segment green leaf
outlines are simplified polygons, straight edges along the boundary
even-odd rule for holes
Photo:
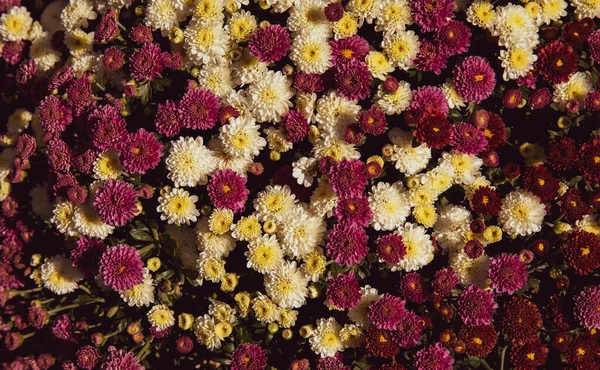
[[[133,238],[134,239],[140,241],[146,241],[150,242],[154,240],[153,239],[151,235],[147,232],[139,229],[132,229],[129,233]]]

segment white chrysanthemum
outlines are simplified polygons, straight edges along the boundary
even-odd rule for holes
[[[376,20],[375,31],[380,32],[384,32],[384,34],[397,32],[405,30],[406,26],[414,23],[411,13],[409,2],[406,0],[381,0],[381,10]]]
[[[365,58],[365,62],[373,77],[377,78],[381,80],[385,80],[388,74],[393,72],[395,68],[390,64],[386,56],[382,52],[371,50]]]
[[[419,52],[420,42],[418,36],[411,30],[406,31],[400,31],[393,34],[389,34],[385,36],[381,45],[390,63],[394,66],[406,70],[413,66],[413,62]]]
[[[225,152],[223,142],[217,137],[213,136],[209,142],[208,147],[213,153],[216,159],[216,169],[220,170],[224,170],[229,169],[241,175],[241,176],[245,176],[253,161],[252,157],[236,157],[232,155]]]
[[[281,227],[278,230],[282,246],[285,252],[289,255],[298,258],[302,258],[315,250],[322,240],[326,231],[326,226],[321,218],[311,214],[301,206],[297,206],[283,219]]]
[[[536,46],[538,42],[538,28],[536,22],[522,6],[513,4],[508,4],[497,8],[494,24],[494,35],[499,37],[498,45],[508,47],[527,47],[532,48]]]
[[[63,27],[60,18],[61,12],[68,2],[65,0],[56,0],[46,5],[40,17],[40,22],[44,30],[50,34],[52,34],[57,31],[63,29]]]
[[[223,0],[196,0],[192,7],[192,22],[223,22],[224,16],[224,5],[225,5]]]
[[[120,175],[122,171],[122,167],[121,167],[118,154],[116,150],[110,147],[109,149],[102,153],[98,155],[98,157],[94,163],[93,168],[93,176],[95,179],[102,180],[116,179]]]
[[[368,316],[368,310],[371,303],[379,299],[381,296],[376,288],[372,288],[370,285],[366,285],[363,287],[361,287],[361,298],[358,304],[354,307],[349,309],[347,314],[348,318],[361,328],[365,328],[369,327],[372,323],[371,319]]]
[[[194,332],[198,341],[199,342],[207,347],[208,350],[213,351],[221,348],[221,339],[217,336],[215,328],[215,321],[210,315],[206,314],[195,319]]]
[[[304,305],[308,292],[307,285],[308,279],[296,266],[295,262],[281,264],[272,271],[265,275],[264,283],[266,292],[273,302],[283,308],[298,308]]]
[[[256,17],[249,12],[244,10],[234,13],[229,20],[227,26],[230,36],[234,42],[242,42],[247,41],[258,26],[257,22]]]
[[[290,11],[287,20],[287,24],[290,31],[298,33],[310,32],[314,32],[324,36],[325,37],[329,36],[331,32],[330,23],[325,16],[324,12],[325,2],[322,0],[305,0],[301,1],[296,1]]]
[[[243,216],[239,219],[237,223],[231,226],[232,233],[232,237],[238,240],[250,242],[250,241],[254,240],[262,235],[262,229],[261,225],[257,216],[253,214],[248,216]]]
[[[313,331],[309,340],[311,348],[314,352],[322,357],[332,357],[338,352],[344,351],[344,346],[340,337],[341,325],[332,316],[328,319],[321,318],[317,322],[317,326]]]
[[[451,254],[449,260],[450,266],[458,276],[460,281],[463,286],[474,285],[484,288],[488,285],[488,280],[489,258],[486,254],[483,254],[477,258],[471,259],[462,249],[460,252]]]
[[[231,69],[228,65],[220,64],[216,65],[205,65],[200,71],[198,78],[199,85],[209,90],[222,98],[232,92],[234,86],[231,75]]]
[[[600,2],[592,0],[571,0],[570,2],[573,7],[575,7],[575,14],[577,14],[579,19],[587,17],[594,19],[600,17]]]
[[[400,270],[408,272],[418,270],[431,262],[434,256],[433,252],[434,250],[430,237],[426,232],[425,228],[411,223],[406,223],[404,226],[399,228],[397,233],[402,236],[403,242],[406,247],[406,255],[396,264],[391,267],[392,271],[396,271]]]
[[[275,321],[279,319],[280,308],[274,303],[265,295],[258,291],[256,298],[252,299],[252,309],[254,312],[257,320],[264,323],[270,323]]]
[[[199,254],[196,245],[196,234],[192,228],[188,226],[177,226],[172,224],[166,226],[165,233],[175,241],[176,246],[174,252],[175,257],[179,260],[183,267],[188,270],[194,270],[196,267],[196,263]]]
[[[421,183],[422,186],[429,189],[436,197],[440,195],[446,191],[454,184],[455,180],[455,172],[454,167],[450,166],[447,162],[443,162],[443,163],[437,166],[420,177]]]
[[[45,182],[42,184],[38,184],[28,193],[31,198],[31,209],[33,213],[41,217],[44,221],[49,221],[53,215],[53,208],[52,204],[49,199],[47,183]]]
[[[312,213],[318,216],[322,217],[326,215],[331,216],[332,211],[336,205],[338,197],[337,196],[331,187],[326,177],[322,177],[319,179],[319,183],[311,195],[309,208]]]
[[[161,220],[166,221],[170,224],[177,224],[175,225],[188,224],[191,222],[196,222],[197,218],[200,214],[195,205],[198,200],[198,197],[194,195],[190,196],[189,192],[180,188],[172,188],[158,198],[159,205],[156,210],[161,214]]]
[[[541,6],[541,11],[540,15],[542,23],[547,24],[557,21],[563,17],[567,16],[567,12],[566,9],[568,4],[563,0],[536,0]]]
[[[147,313],[147,317],[150,323],[157,331],[161,331],[173,326],[175,322],[174,311],[170,310],[166,305],[162,304],[157,304],[152,307]]]
[[[240,117],[234,118],[230,118],[229,123],[220,127],[220,132],[219,137],[224,146],[225,152],[235,157],[252,157],[257,156],[267,143],[265,139],[261,136],[259,131],[260,127],[253,118]]]
[[[62,295],[73,292],[78,286],[78,281],[83,280],[83,275],[79,269],[73,266],[73,262],[63,255],[56,255],[45,260],[41,267],[41,272],[40,276],[44,287],[49,290],[58,295]]]
[[[167,177],[174,182],[175,187],[187,186],[192,187],[199,185],[206,185],[208,181],[208,177],[216,167],[216,160],[211,151],[203,145],[203,138],[199,136],[195,139],[191,137],[180,137],[177,141],[173,141],[170,150],[169,155],[165,161],[168,172]]]
[[[219,322],[225,322],[233,324],[237,321],[236,310],[226,303],[221,301],[214,301],[210,303],[208,311],[211,316],[215,318]]]
[[[380,14],[381,8],[381,0],[350,0],[346,6],[347,11],[358,16],[361,21],[365,21],[370,24]]]
[[[261,220],[274,219],[280,222],[289,215],[297,201],[295,197],[291,192],[288,186],[275,185],[273,186],[270,185],[266,187],[264,191],[259,192],[253,203],[257,215]]]
[[[558,106],[559,109],[564,110],[565,104],[570,100],[576,100],[582,107],[588,93],[593,90],[593,83],[592,76],[587,72],[576,72],[571,76],[567,82],[561,83],[554,86],[553,100],[554,104]]]
[[[182,13],[176,9],[172,0],[149,0],[146,6],[144,23],[154,31],[160,30],[162,35],[166,36],[172,28],[179,26],[179,22],[183,21],[185,18]]]
[[[469,226],[472,218],[470,213],[465,207],[449,204],[444,206],[438,207],[438,216],[437,221],[433,227],[434,230],[432,234],[438,243],[443,249],[455,251],[460,246],[464,243],[463,234],[469,230]]]
[[[71,55],[67,61],[73,68],[74,74],[76,77],[80,77],[88,71],[93,71],[98,61],[98,56],[94,53],[80,53],[75,55]]]
[[[502,62],[502,66],[504,70],[503,75],[503,79],[506,81],[524,76],[533,68],[533,65],[537,58],[530,47],[524,46],[526,47],[512,47],[507,50],[501,50],[499,58]]]
[[[329,156],[338,161],[344,158],[351,159],[356,159],[360,158],[360,153],[353,144],[347,143],[342,137],[330,135],[322,139],[322,138],[315,141],[313,148],[314,156],[318,161],[325,157]]]
[[[345,125],[351,124],[357,122],[357,117],[361,107],[354,101],[347,100],[336,91],[331,91],[322,97],[317,101],[316,114],[316,120],[319,125],[319,128],[326,133],[343,132]]]
[[[411,133],[402,130],[398,128],[395,128],[389,131],[388,136],[394,145],[394,152],[391,157],[395,164],[396,169],[408,176],[416,174],[425,168],[431,158],[431,149],[424,144],[420,144],[419,146],[413,147],[413,137]]]
[[[292,176],[296,179],[298,184],[308,188],[312,185],[314,178],[317,174],[317,168],[315,159],[311,157],[302,157],[296,161],[292,163],[293,170],[292,171]]]
[[[97,212],[96,208],[92,204],[85,202],[75,207],[73,218],[76,230],[80,234],[95,238],[104,239],[113,233],[115,228],[102,221]]]
[[[154,290],[153,281],[152,277],[149,272],[148,269],[144,269],[144,276],[142,282],[132,287],[131,289],[119,292],[120,296],[123,300],[128,306],[133,307],[131,306],[140,307],[147,306],[154,302]]]
[[[6,127],[9,134],[19,134],[28,128],[33,118],[33,114],[29,111],[22,108],[18,108],[8,118]]]
[[[383,89],[383,84],[378,86],[375,96],[375,105],[381,109],[386,115],[396,115],[401,113],[409,107],[412,101],[412,91],[410,87],[410,84],[404,81],[399,81],[398,88],[394,93],[386,93]]]
[[[3,41],[8,42],[10,41],[17,42],[28,38],[29,32],[33,24],[33,20],[28,10],[24,6],[19,7],[15,6],[0,16],[0,35]]]
[[[459,184],[470,185],[475,181],[480,174],[479,170],[483,164],[483,160],[476,156],[463,153],[452,152],[450,153],[443,153],[442,157],[440,161],[440,165],[450,165],[454,168],[455,182]]]
[[[197,282],[199,285],[203,285],[204,279],[214,283],[218,283],[222,280],[226,273],[225,266],[225,261],[222,259],[210,256],[205,252],[201,252],[198,257],[197,264],[198,275],[199,275]]]
[[[470,5],[466,12],[467,21],[475,26],[486,29],[492,30],[494,26],[494,22],[496,18],[496,13],[493,6],[489,0],[477,0]]]
[[[228,48],[228,36],[222,24],[217,22],[213,23],[203,23],[197,22],[189,25],[184,32],[184,48],[188,57],[195,63],[200,64],[216,64],[225,60],[225,56]]]
[[[208,220],[202,218],[196,225],[195,230],[197,238],[197,249],[208,256],[216,258],[226,258],[235,247],[235,241],[229,232],[220,235],[211,231]]]
[[[129,8],[132,4],[134,0],[105,0],[107,5],[118,10],[122,8]],[[101,6],[105,4],[101,4],[99,7]]]
[[[266,63],[262,62],[255,56],[251,54],[248,48],[244,48],[240,59],[234,63],[230,67],[233,80],[237,85],[243,85],[252,83],[261,79],[264,74],[268,71],[268,67]]]
[[[306,32],[294,38],[290,55],[290,59],[295,63],[299,70],[307,73],[322,74],[332,66],[331,59],[331,48],[326,38],[321,34],[314,31],[312,32]]]
[[[498,221],[504,231],[513,236],[527,236],[540,231],[543,220],[546,214],[545,206],[541,202],[539,197],[525,190],[515,190],[508,194],[502,201],[502,206],[498,217]]]
[[[72,55],[78,55],[88,53],[93,50],[94,40],[94,32],[87,33],[80,29],[76,29],[66,33],[65,36],[64,42],[67,47]]]
[[[372,187],[368,199],[370,207],[373,213],[373,219],[371,224],[375,230],[390,231],[400,226],[410,214],[410,204],[408,196],[402,189],[402,182],[392,184],[384,182],[380,182]]]
[[[53,211],[53,215],[50,220],[56,227],[61,233],[66,234],[73,237],[76,233],[74,219],[75,207],[71,202],[67,201],[58,201],[55,205]]]
[[[70,0],[67,6],[61,11],[60,19],[63,26],[66,30],[70,30],[81,27],[86,29],[88,26],[88,20],[94,20],[97,18],[97,14],[94,10],[94,2],[91,0]]]
[[[248,94],[250,101],[250,105],[252,113],[258,122],[275,122],[279,121],[282,115],[288,112],[292,104],[290,100],[294,94],[291,85],[291,81],[279,71],[275,72],[269,71],[258,80],[251,83],[248,89]]]
[[[345,12],[341,19],[334,23],[333,24],[334,39],[338,40],[341,39],[353,36],[358,32],[359,26],[359,18],[354,14],[347,12]],[[360,19],[360,23],[363,23],[362,19]]]
[[[280,153],[284,153],[288,151],[293,148],[293,143],[287,140],[286,134],[280,129],[269,127],[264,130],[266,134],[266,139],[268,144],[268,148],[276,151]]]
[[[283,255],[284,255],[283,251],[280,246],[275,235],[264,235],[249,242],[248,249],[245,253],[247,260],[247,267],[259,272],[263,274],[271,272],[284,263]]]
[[[52,48],[51,43],[50,36],[46,35],[46,36],[38,38],[33,41],[29,49],[29,57],[34,60],[36,65],[37,71],[41,72],[45,72],[53,68],[55,64],[61,61],[61,53],[57,51]]]
[[[456,89],[453,81],[449,77],[441,86],[442,91],[444,94],[448,103],[449,109],[455,109],[453,108],[459,109],[465,107],[466,105],[465,101],[460,97]]]

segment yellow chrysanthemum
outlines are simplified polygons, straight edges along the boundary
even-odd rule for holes
[[[209,229],[215,234],[220,235],[224,234],[229,231],[231,226],[233,222],[233,211],[226,208],[220,209],[214,209],[209,219]]]
[[[419,205],[413,209],[413,215],[415,218],[416,222],[430,229],[434,225],[437,220],[437,215],[435,207],[432,205]]]

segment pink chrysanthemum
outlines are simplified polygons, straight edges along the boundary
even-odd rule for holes
[[[28,59],[20,64],[15,75],[15,79],[17,83],[22,86],[29,84],[37,74],[37,67],[35,61],[32,59]]]
[[[267,363],[266,351],[257,344],[241,344],[237,346],[232,355],[231,364],[231,370],[263,370]]]
[[[365,133],[375,135],[380,135],[385,133],[387,126],[387,121],[384,112],[378,107],[373,105],[368,110],[360,112],[358,117],[359,125],[360,129]]]
[[[416,346],[425,327],[424,321],[415,313],[412,311],[405,309],[405,312],[401,315],[401,319],[397,326],[393,340],[398,346],[405,348],[410,348]]]
[[[324,13],[327,19],[331,22],[336,22],[343,18],[343,17],[345,10],[342,4],[334,2],[332,2],[327,5],[324,10]]]
[[[343,360],[343,356],[340,352],[333,357],[329,357],[321,358],[317,359],[316,370],[350,370],[350,367],[344,365]],[[306,369],[300,368],[296,369],[295,367],[290,366],[290,369],[295,370],[307,370],[310,368],[306,366]],[[331,3],[336,4],[341,5],[338,3]]]
[[[529,99],[528,103],[531,110],[536,110],[541,109],[547,106],[552,100],[552,94],[548,88],[544,87],[536,90],[532,93]]]
[[[514,109],[518,107],[521,102],[522,98],[522,94],[520,90],[516,89],[511,89],[507,91],[506,91],[502,100],[502,105],[508,109]]]
[[[138,193],[131,184],[119,180],[109,179],[97,189],[94,201],[94,205],[97,209],[100,218],[109,225],[118,227],[123,226],[134,217],[137,211],[137,197]]]
[[[146,44],[131,55],[129,62],[130,71],[133,78],[139,81],[146,79],[150,81],[160,76],[164,68],[160,46],[155,43],[151,44]]]
[[[168,137],[172,137],[178,134],[182,127],[182,123],[180,111],[178,103],[170,100],[166,100],[165,104],[158,104],[158,107],[155,119],[155,122],[158,132]]]
[[[101,370],[144,370],[145,368],[140,364],[138,359],[133,352],[128,352],[124,350],[117,350],[115,347],[111,346],[108,349],[109,353],[108,357],[104,361],[101,366]]]
[[[597,309],[600,307],[600,286],[587,286],[575,299],[575,315],[581,325],[587,329],[600,329],[600,310]]]
[[[219,208],[226,208],[230,209],[235,213],[243,211],[245,207],[244,203],[247,199],[249,191],[246,187],[247,178],[244,177],[229,169],[218,170],[211,178],[207,187],[209,197],[214,205]]]
[[[398,326],[405,318],[408,314],[409,311],[405,308],[405,301],[398,297],[386,293],[384,296],[370,304],[368,311],[368,315],[375,326],[379,329],[396,330]]]
[[[467,102],[474,102],[479,103],[488,97],[492,92],[496,84],[496,79],[494,71],[486,59],[478,56],[471,56],[464,59],[460,64],[456,66],[453,72],[455,79],[455,86],[459,96]]]
[[[20,62],[23,56],[23,51],[26,44],[23,40],[18,42],[8,42],[3,46],[2,51],[2,57],[7,63],[11,65],[15,65]]]
[[[155,168],[158,164],[163,154],[163,146],[152,133],[140,128],[138,132],[128,135],[122,143],[117,147],[123,167],[130,173],[137,173],[144,174],[149,170]]]
[[[39,117],[40,123],[46,132],[58,134],[65,130],[68,125],[72,122],[73,118],[72,112],[67,103],[55,95],[51,95],[42,100],[39,107]]]
[[[90,345],[86,345],[77,350],[76,354],[77,360],[77,365],[81,368],[87,370],[92,370],[97,365],[101,358],[99,350],[94,347]]]
[[[298,90],[304,93],[311,94],[315,92],[320,92],[324,90],[324,84],[322,76],[318,74],[311,74],[299,71],[293,74],[294,81],[293,83],[293,87]]]
[[[133,41],[140,44],[144,44],[151,43],[153,39],[151,30],[147,25],[140,24],[133,27],[129,33],[129,38]]]
[[[587,181],[594,182],[600,182],[600,160],[598,160],[600,157],[600,137],[597,137],[585,143],[581,148],[579,159],[579,169],[583,171],[584,177]]]
[[[88,122],[91,138],[94,146],[101,150],[105,150],[109,148],[116,148],[127,136],[127,124],[125,120],[114,107],[107,105],[103,105],[93,110],[88,117]]]
[[[369,250],[368,243],[368,237],[364,229],[358,225],[353,223],[337,223],[330,231],[327,238],[326,249],[326,254],[341,266],[350,266],[359,263],[367,256]]]
[[[86,277],[92,277],[98,274],[98,265],[102,255],[106,249],[106,245],[101,240],[90,238],[83,236],[78,240],[75,248],[70,253],[70,257],[73,262],[73,266],[77,267],[83,272]]]
[[[354,36],[349,37],[337,40],[330,41],[331,48],[334,66],[348,62],[352,60],[364,61],[365,56],[370,52],[369,43],[363,38],[354,34]]]
[[[377,254],[380,260],[389,264],[395,264],[399,262],[406,254],[406,247],[402,240],[402,236],[398,234],[388,234],[378,238],[376,243],[377,245]]]
[[[46,155],[48,159],[49,164],[51,165],[52,169],[58,172],[68,172],[71,166],[73,155],[72,151],[68,144],[62,140],[57,139],[49,141],[47,148]]]
[[[348,62],[341,64],[336,67],[335,79],[336,87],[342,96],[350,100],[359,100],[367,98],[371,91],[370,86],[369,86],[372,80],[372,75],[365,63],[356,60],[352,60]]]
[[[472,34],[468,26],[461,22],[453,20],[450,20],[447,24],[437,30],[435,37],[441,50],[445,55],[450,56],[465,53],[468,49],[470,45],[470,39]]]
[[[488,142],[483,132],[471,124],[462,122],[462,123],[454,125],[452,131],[451,144],[457,152],[476,155],[483,151]]]
[[[415,21],[422,31],[429,32],[434,31],[447,24],[448,23],[448,19],[453,17],[453,10],[455,5],[453,0],[410,0],[411,13]]]
[[[512,294],[523,287],[527,283],[528,273],[527,265],[517,254],[503,254],[498,257],[491,258],[489,268],[489,273],[492,289],[499,293],[503,293]]]
[[[361,298],[361,293],[359,284],[353,272],[351,270],[347,275],[339,274],[335,277],[331,276],[328,279],[326,293],[327,298],[330,304],[341,309],[347,309],[355,307],[359,302]]]
[[[181,118],[185,127],[193,129],[199,129],[206,130],[214,127],[218,119],[218,113],[221,107],[218,97],[210,91],[203,88],[189,89],[182,98],[180,105]]]
[[[600,63],[600,30],[597,30],[588,36],[588,43],[590,50],[590,55],[591,59],[595,61],[596,63]]]
[[[276,62],[283,58],[290,49],[291,47],[291,40],[287,28],[275,24],[260,28],[254,32],[248,44],[251,53],[257,57],[261,62],[268,63]]]
[[[402,276],[400,282],[399,291],[402,298],[408,301],[418,303],[423,303],[428,295],[428,287],[423,277],[416,272],[412,272]]]
[[[461,295],[458,300],[457,305],[458,314],[466,325],[487,325],[491,323],[493,318],[493,312],[498,306],[494,299],[494,292],[487,290],[483,290],[475,285],[470,285]]]
[[[453,366],[454,360],[449,351],[441,343],[437,342],[422,349],[416,353],[415,364],[415,368],[418,370],[452,370]]]
[[[409,108],[409,109],[416,117],[424,114],[447,116],[449,109],[447,100],[443,92],[439,87],[431,86],[422,86],[413,92],[413,100]]]
[[[104,54],[102,57],[102,62],[106,69],[110,71],[116,71],[121,68],[124,64],[125,60],[125,53],[118,49],[114,45],[105,50]]]
[[[451,290],[455,288],[459,281],[457,274],[450,268],[445,268],[435,272],[434,277],[431,283],[433,290],[436,294],[443,297],[448,296],[451,292]]]
[[[329,182],[334,192],[341,198],[363,195],[367,182],[363,161],[353,159],[349,160],[344,158],[329,170]]]
[[[74,77],[74,68],[70,65],[64,65],[55,71],[49,81],[48,86],[48,91],[50,92],[54,90],[58,89],[62,87]]]
[[[436,75],[440,74],[442,69],[446,68],[447,58],[446,54],[441,49],[438,44],[427,40],[422,40],[420,44],[419,51],[414,61],[415,66],[418,71],[428,72],[433,71]]]
[[[333,213],[339,222],[347,222],[356,223],[363,226],[367,226],[371,222],[373,217],[371,209],[370,209],[367,197],[363,193],[363,195],[352,197],[346,197],[339,199]]]
[[[99,267],[100,272],[103,279],[104,283],[113,289],[119,291],[129,290],[136,285],[142,283],[144,272],[144,264],[138,250],[128,245],[121,244],[107,249],[103,254],[100,260]]]
[[[364,134],[360,129],[359,125],[357,124],[349,124],[344,127],[344,129],[343,138],[346,143],[354,145],[358,144],[363,140],[365,136]]]
[[[291,110],[283,115],[279,124],[285,133],[288,140],[294,143],[301,142],[308,133],[310,129],[310,126],[307,120],[300,111],[295,110]]]
[[[100,22],[94,31],[94,42],[97,44],[106,43],[116,38],[118,34],[119,29],[116,12],[114,8],[110,8],[105,11]]]
[[[94,105],[96,101],[93,95],[90,81],[87,78],[83,77],[72,81],[69,85],[66,92],[67,96],[67,100],[69,104],[72,108],[76,116],[80,116],[84,112]]]

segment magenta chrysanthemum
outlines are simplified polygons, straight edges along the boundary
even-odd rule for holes
[[[94,145],[101,150],[105,150],[112,147],[115,147],[125,139],[127,135],[127,124],[125,120],[113,106],[107,105],[103,105],[93,110],[88,117],[88,121],[91,138]]]
[[[115,290],[120,291],[128,290],[142,282],[144,273],[144,264],[138,250],[128,245],[121,244],[107,249],[103,254],[100,260],[99,267],[102,278],[105,284]]]
[[[98,265],[101,257],[106,249],[106,245],[100,240],[90,238],[83,236],[78,240],[75,248],[71,251],[70,256],[74,266],[80,269],[86,277],[92,277],[98,274]]]
[[[363,194],[362,195],[353,197],[346,197],[339,199],[333,213],[339,222],[345,222],[356,223],[366,227],[371,222],[373,215],[369,205],[367,197]]]
[[[375,135],[380,135],[386,132],[387,125],[387,121],[384,113],[381,109],[376,106],[372,106],[368,110],[360,112],[358,117],[359,125],[360,129],[365,133]]]
[[[308,133],[310,129],[310,126],[307,120],[300,111],[295,110],[291,110],[283,115],[279,124],[283,130],[286,134],[287,139],[292,143],[301,142]]]
[[[441,49],[438,44],[424,39],[420,44],[419,51],[414,61],[415,66],[418,71],[428,72],[431,71],[438,75],[440,74],[442,69],[446,68],[447,56]]]
[[[97,189],[93,205],[97,208],[98,214],[102,220],[109,225],[118,227],[123,226],[134,217],[137,211],[137,197],[138,193],[131,184],[119,180],[109,179]]]
[[[361,262],[367,255],[369,249],[367,244],[368,237],[364,229],[360,226],[354,223],[338,223],[329,231],[326,247],[326,252],[329,257],[333,258],[335,262],[343,266],[350,266]]]
[[[468,123],[462,123],[454,125],[452,131],[452,135],[450,144],[454,146],[454,149],[458,152],[476,155],[483,151],[487,145],[488,142],[483,132],[476,127]]]
[[[158,132],[167,136],[168,137],[172,137],[179,133],[179,132],[182,127],[182,123],[180,111],[178,103],[170,100],[166,100],[165,104],[158,104],[158,107],[155,119],[155,122]]]
[[[491,323],[493,318],[493,312],[498,306],[494,299],[494,292],[483,290],[475,285],[470,285],[461,295],[458,300],[457,305],[458,313],[462,320],[467,325],[487,325]]]
[[[450,268],[445,268],[435,272],[434,277],[431,283],[434,292],[440,296],[444,297],[450,294],[451,290],[455,288],[459,281],[457,274]]]
[[[575,315],[583,327],[587,329],[600,329],[600,286],[587,286],[575,299]]]
[[[246,187],[247,178],[244,177],[229,169],[217,171],[211,178],[207,187],[209,197],[216,207],[221,208],[226,208],[230,209],[235,213],[243,211],[245,207],[244,203],[247,199],[249,191]]]
[[[331,50],[332,52],[333,62],[335,66],[354,60],[363,61],[365,57],[370,51],[369,44],[364,38],[356,35],[338,40],[330,41]]]
[[[155,168],[158,164],[163,154],[163,146],[156,138],[153,134],[141,128],[138,132],[128,135],[122,143],[117,148],[124,168],[130,173],[137,173],[144,174],[149,170]]]
[[[437,342],[422,349],[416,353],[415,366],[417,370],[452,370],[453,366],[454,360],[449,351],[441,343]]]
[[[109,354],[102,364],[101,367],[102,370],[144,370],[145,368],[140,364],[138,359],[133,352],[128,352],[122,349],[118,350],[112,346],[108,348]]]
[[[447,100],[443,92],[439,87],[431,86],[422,86],[413,92],[413,100],[409,109],[411,111],[415,113],[415,115],[419,115],[427,113],[432,115],[439,114],[445,116],[449,113],[449,109]]]
[[[517,254],[503,254],[498,257],[490,258],[489,274],[491,282],[491,286],[497,293],[503,293],[512,294],[523,287],[526,284],[528,276],[528,271],[526,263]]]
[[[206,130],[214,127],[218,119],[218,115],[221,105],[217,96],[210,91],[202,88],[198,88],[188,90],[183,97],[180,104],[180,109],[181,119],[185,127],[193,129],[199,129]]]
[[[453,17],[453,10],[455,5],[453,0],[410,0],[410,6],[412,15],[415,21],[422,31],[429,32],[436,30],[448,23],[448,19]]]
[[[92,107],[96,102],[93,95],[90,81],[86,78],[80,78],[72,81],[69,85],[66,91],[67,96],[67,100],[69,104],[72,108],[76,116],[80,116],[84,112]]]
[[[373,323],[378,329],[395,330],[409,312],[405,307],[405,301],[398,297],[386,293],[383,297],[374,302],[369,306],[368,313],[369,318],[373,321]]]
[[[341,64],[336,67],[335,79],[336,87],[342,96],[350,100],[359,100],[367,98],[370,93],[370,84],[372,80],[372,75],[365,63],[356,60],[352,60],[348,62]]]
[[[359,160],[349,160],[344,158],[331,168],[329,174],[330,179],[329,182],[334,192],[341,198],[362,195],[367,184],[367,181],[363,162]]]
[[[68,125],[72,122],[73,118],[72,112],[67,103],[58,97],[53,95],[47,97],[40,103],[39,110],[39,119],[41,124],[45,131],[53,133],[60,133],[65,130]]]
[[[389,264],[395,264],[399,262],[406,254],[406,247],[403,242],[401,235],[393,233],[379,237],[376,242],[377,246],[377,254],[380,260]]]
[[[402,298],[408,301],[418,303],[423,303],[428,295],[428,287],[423,277],[416,272],[412,272],[402,276],[399,286],[399,291]]]
[[[423,331],[425,326],[423,320],[415,313],[409,310],[405,310],[399,323],[397,326],[395,334],[393,338],[394,342],[399,346],[405,348],[410,348],[416,346]]]
[[[464,59],[460,64],[456,66],[453,72],[455,79],[455,86],[459,96],[467,102],[474,102],[478,103],[490,96],[496,84],[496,79],[494,71],[486,59],[478,56],[471,56]]]
[[[266,351],[257,344],[241,344],[237,346],[232,355],[231,364],[231,370],[263,370],[267,363]]]
[[[271,25],[260,28],[254,32],[248,44],[251,53],[257,57],[261,62],[268,63],[278,62],[291,49],[291,40],[287,28],[277,25]]]
[[[328,278],[327,285],[326,294],[329,304],[341,309],[348,309],[356,306],[359,302],[361,298],[360,286],[353,272],[351,271],[346,275],[340,274],[335,277],[331,276]]]
[[[467,51],[470,45],[471,32],[467,25],[461,22],[453,20],[450,20],[447,24],[437,30],[435,37],[441,50],[445,55],[450,56],[461,54]]]
[[[137,80],[142,80],[146,79],[151,81],[156,78],[159,77],[164,68],[160,46],[155,43],[151,44],[145,44],[143,47],[132,54],[129,60],[129,65],[132,77]]]

